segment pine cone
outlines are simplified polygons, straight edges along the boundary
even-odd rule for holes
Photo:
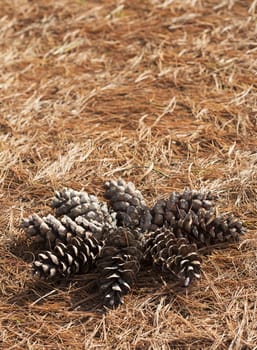
[[[146,205],[143,197],[140,191],[136,189],[133,183],[129,182],[127,184],[124,180],[120,179],[117,181],[111,180],[106,182],[104,186],[106,191],[104,194],[104,197],[109,200],[112,208],[117,214],[117,220],[118,226],[128,227],[132,229],[136,228],[140,228],[145,231],[151,226],[151,216],[149,208]]]
[[[78,237],[72,237],[69,243],[65,244],[60,242],[56,245],[53,251],[46,251],[39,254],[37,260],[34,261],[33,266],[33,273],[42,278],[50,278],[63,276],[66,277],[78,273],[86,273],[92,267],[95,260],[102,248],[103,244],[94,237],[92,233],[87,232],[84,238]]]
[[[155,264],[161,266],[164,272],[171,272],[172,275],[184,280],[184,286],[187,287],[194,278],[200,278],[200,269],[201,259],[197,253],[197,248],[195,244],[190,244],[186,238],[177,238],[172,229],[163,227],[158,229],[155,231],[147,233],[144,238],[144,247],[145,251],[144,253],[145,259],[151,260]]]
[[[46,216],[41,217],[36,214],[34,214],[23,220],[22,226],[29,237],[33,238],[35,241],[42,242],[49,247],[54,247],[57,240],[65,243],[69,242],[73,236],[80,237],[83,239],[87,231],[86,229],[67,216],[66,215],[59,219],[50,214]]]
[[[189,190],[185,190],[185,191],[181,193],[175,192],[171,193],[170,197],[165,200],[159,200],[150,211],[153,217],[152,222],[152,228],[153,230],[166,224],[172,227],[176,226],[180,219],[184,219],[189,212],[193,216],[198,214],[199,210],[209,211],[212,213],[214,210],[214,204],[213,202],[215,198],[210,192],[204,193]],[[185,226],[185,230],[190,231],[191,229]]]
[[[106,203],[101,203],[96,196],[90,195],[86,192],[80,191],[81,192],[68,188],[66,188],[59,192],[56,192],[51,204],[52,208],[56,209],[56,215],[59,216],[65,214],[75,220],[85,228],[96,234],[100,236],[102,232],[104,227],[111,228],[116,227],[116,213],[109,211]]]
[[[86,211],[88,211],[90,204],[91,206],[90,210],[94,211],[99,208],[100,204],[96,196],[90,195],[86,192],[82,191],[77,191],[70,188],[64,188],[63,190],[55,192],[55,197],[52,199],[51,206],[56,212],[56,216],[61,216],[65,214],[73,218],[82,214],[81,206],[77,211],[77,207],[82,205],[86,203]]]
[[[140,268],[140,262],[142,258],[142,248],[141,237],[138,231],[132,231],[127,228],[121,227],[106,233],[105,240],[105,245],[101,251],[99,257],[96,261],[97,269],[100,275],[99,280],[99,287],[104,296],[104,305],[108,307],[116,307],[123,302],[121,297],[129,292],[138,272]]]
[[[215,244],[220,242],[238,240],[240,235],[244,233],[242,223],[231,217],[225,218],[216,214],[216,208],[214,205],[215,196],[209,192],[205,193],[187,190],[180,194],[176,192],[172,193],[168,200],[159,200],[151,211],[153,218],[152,230],[164,225],[173,228],[173,231],[176,237],[185,237],[191,242],[196,243],[198,247]]]
[[[200,228],[197,233],[195,230],[195,235],[199,241],[199,238],[202,243],[198,242],[198,246],[209,245],[216,244],[222,242],[234,242],[239,240],[240,236],[244,234],[246,230],[243,226],[242,222],[238,221],[232,216],[224,217],[226,216],[216,216],[213,220],[209,220],[204,224]]]
[[[205,246],[210,246],[222,242],[230,242],[239,240],[240,235],[244,234],[245,230],[241,222],[232,217],[216,216],[215,208],[208,209],[200,208],[197,213],[193,210],[190,209],[188,213],[182,213],[181,217],[173,225],[173,231],[177,237],[183,237],[187,238],[191,242],[195,242],[198,248]]]

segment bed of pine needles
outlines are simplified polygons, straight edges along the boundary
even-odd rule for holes
[[[257,0],[37,0],[0,0],[0,203],[0,349],[42,350],[73,349],[161,350],[176,349],[257,349],[257,213],[256,200],[257,178],[257,26]],[[120,177],[135,183],[150,204],[174,191],[186,188],[211,190],[217,194],[220,211],[232,213],[245,223],[247,233],[238,244],[218,247],[210,252],[203,251],[203,277],[187,289],[146,269],[141,272],[132,293],[125,297],[125,304],[117,309],[104,312],[94,285],[94,275],[77,276],[69,283],[49,284],[31,277],[30,265],[35,250],[20,227],[21,219],[34,212],[43,214],[50,211],[48,204],[53,192],[66,186],[96,194],[102,199],[104,180]]]

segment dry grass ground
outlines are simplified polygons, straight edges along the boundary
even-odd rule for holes
[[[39,350],[76,349],[159,350],[174,349],[257,349],[257,237],[256,232],[257,138],[257,0],[48,0],[0,0],[0,187],[1,210],[0,215],[0,349]],[[72,281],[69,285],[49,285],[43,282],[36,282],[30,275],[31,248],[19,226],[21,219],[33,212],[49,212],[48,201],[54,190],[67,186],[102,195],[102,184],[106,179],[119,177],[135,182],[150,203],[174,190],[207,188],[218,193],[220,210],[233,213],[246,223],[248,232],[239,245],[235,244],[203,256],[203,278],[187,290],[177,287],[174,282],[162,280],[157,273],[142,272],[132,294],[125,297],[125,304],[116,310],[104,313],[96,307],[98,298],[90,288],[90,278]],[[80,299],[85,299],[81,306],[75,307]]]

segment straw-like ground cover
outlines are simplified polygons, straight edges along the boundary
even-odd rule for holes
[[[251,0],[88,0],[11,0],[0,0],[0,199],[1,203],[0,222],[0,328],[2,349],[163,349],[257,349],[257,238],[256,233],[257,137],[257,0]],[[158,272],[141,271],[132,293],[126,297],[123,307],[105,313],[101,310],[91,274],[66,284],[49,284],[32,278],[30,272],[33,250],[19,226],[22,218],[34,212],[49,213],[48,202],[54,191],[66,186],[102,195],[102,183],[108,179],[119,177],[134,182],[143,193],[149,204],[175,190],[182,190],[186,187],[211,190],[218,194],[220,211],[233,213],[244,222],[248,230],[241,242],[203,255],[203,277],[188,289],[180,288],[175,282],[164,280]]]

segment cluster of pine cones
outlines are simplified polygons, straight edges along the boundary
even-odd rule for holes
[[[23,220],[22,226],[29,237],[43,243],[45,250],[37,255],[32,267],[33,273],[41,278],[52,279],[57,277],[68,278],[74,274],[84,274],[94,267],[97,272],[99,289],[102,293],[104,305],[108,307],[116,307],[123,302],[122,297],[130,291],[137,274],[145,262],[158,266],[163,271],[183,281],[184,286],[188,286],[194,278],[200,278],[201,264],[201,258],[198,253],[199,248],[227,241],[237,241],[244,230],[242,223],[231,216],[218,216],[215,205],[215,197],[210,192],[206,193],[188,190],[181,193],[174,192],[166,199],[158,200],[152,208],[147,206],[141,193],[133,184],[120,179],[108,181],[104,184],[105,191],[104,196],[107,200],[109,205],[99,201],[97,197],[88,193],[67,188],[55,193],[50,206],[55,210],[55,215],[40,216],[34,214]]]

